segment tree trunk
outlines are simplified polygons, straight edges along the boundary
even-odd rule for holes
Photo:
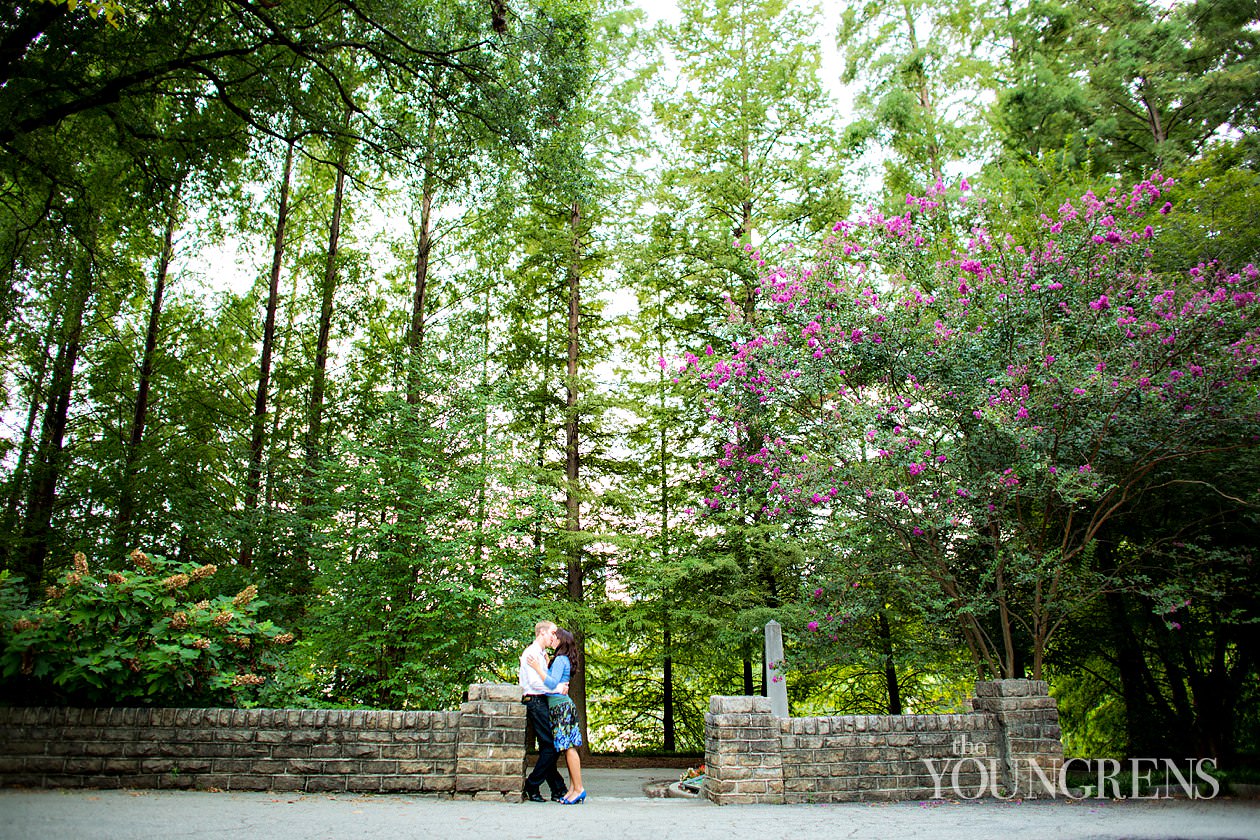
[[[324,276],[322,286],[321,308],[316,349],[315,364],[310,396],[308,429],[305,448],[305,469],[302,499],[302,508],[309,508],[313,501],[313,481],[318,468],[322,443],[322,420],[325,399],[326,375],[334,297],[338,278],[337,259],[344,192],[345,171],[348,164],[348,147],[341,152],[337,168]]]
[[[666,626],[663,633],[664,660],[663,669],[663,747],[666,752],[676,751],[676,736],[674,716],[672,641],[671,630]]]
[[[436,109],[430,108],[429,143],[424,164],[424,176],[420,228],[418,233],[411,320],[407,341],[408,350],[407,403],[414,406],[420,401],[420,360],[419,355],[424,336],[428,273],[433,242],[432,237],[432,208],[435,191],[435,180],[431,173],[433,164],[433,150],[437,140]]]
[[[417,405],[420,399],[420,349],[423,342],[429,261],[432,246],[431,233],[431,215],[433,194],[427,178],[421,209],[421,227],[418,235],[412,307],[412,317],[407,339],[408,352],[407,401],[408,405]]]
[[[116,554],[121,556],[134,546],[130,545],[138,474],[137,461],[147,422],[147,415],[164,295],[173,253],[173,240],[179,217],[179,203],[183,182],[177,182],[172,187],[168,200],[166,226],[156,274],[138,382],[130,436],[125,452],[123,482],[121,490],[115,540]]]
[[[667,588],[661,591],[663,634],[663,697],[662,710],[664,749],[668,752],[676,751],[676,739],[674,715],[672,644],[672,636],[670,628],[671,591]],[[667,566],[670,561],[670,542],[667,449],[667,440],[665,422],[665,387],[664,370],[659,375],[659,390],[661,414],[659,432],[659,465],[660,475],[659,492],[661,524],[661,566]]]
[[[486,527],[489,475],[488,465],[489,435],[489,393],[490,325],[491,321],[490,304],[490,290],[488,284],[483,295],[485,300],[482,315],[482,332],[481,365],[479,387],[481,401],[479,423],[479,468],[476,513],[476,535],[472,560],[477,567],[481,568],[486,547]]]
[[[565,432],[566,436],[566,530],[570,536],[567,564],[567,595],[572,602],[579,603],[584,600],[584,581],[580,540],[579,450],[578,387],[577,383],[580,339],[580,320],[581,242],[580,238],[581,206],[576,200],[570,209],[570,264],[568,270],[568,330]],[[589,745],[589,738],[586,734],[587,706],[585,668],[578,670],[570,684],[569,693],[577,707],[583,731],[583,742]],[[585,663],[584,633],[579,630],[576,637],[581,657]]]
[[[543,345],[541,377],[537,402],[537,445],[535,457],[535,465],[538,475],[542,475],[546,468],[546,454],[548,445],[554,432],[548,424],[547,409],[551,362],[550,348],[552,339],[552,319],[547,311]],[[533,540],[534,554],[534,564],[533,568],[536,586],[541,587],[543,578],[546,572],[544,565],[545,558],[542,514],[536,509],[534,515]]]
[[[22,439],[16,464],[10,479],[5,509],[3,533],[11,536],[17,531],[18,511],[27,474],[29,462],[35,443],[35,427],[44,405],[43,395],[48,368],[48,352],[55,337],[57,322],[50,318],[39,355],[39,359],[30,391],[30,400]],[[5,545],[5,565],[7,569],[16,558],[13,545]]]
[[[927,127],[929,164],[934,182],[942,182],[943,174],[941,162],[941,145],[936,130],[935,105],[926,73],[921,68],[916,72],[917,88],[914,93],[924,114]],[[920,49],[916,29],[916,18],[909,3],[903,3],[904,18],[907,28],[907,38],[913,52],[918,53]]]
[[[1160,707],[1164,705],[1157,689],[1149,678],[1149,674],[1139,642],[1133,630],[1122,595],[1115,592],[1107,592],[1104,596],[1115,645],[1115,663],[1119,674],[1122,696],[1125,707],[1125,726],[1128,755],[1155,757],[1160,750],[1161,733],[1167,732],[1173,717],[1170,709],[1161,714]]]
[[[51,522],[56,500],[56,488],[62,468],[62,456],[75,370],[82,337],[85,311],[93,290],[93,279],[90,266],[84,266],[82,280],[71,284],[62,318],[62,338],[54,365],[41,428],[40,441],[32,468],[32,476],[22,537],[17,572],[25,581],[29,591],[34,591],[42,584],[51,535]]]
[[[995,579],[996,595],[999,611],[1000,632],[1003,640],[1002,679],[1008,679],[1015,678],[1015,647],[1012,626],[1013,619],[1010,614],[1005,588],[1004,561],[998,561]]]
[[[264,325],[263,343],[260,357],[258,386],[256,392],[249,453],[250,457],[244,504],[247,517],[257,510],[262,478],[266,415],[268,410],[269,388],[278,304],[278,291],[285,247],[285,239],[295,142],[290,138],[286,148],[273,242],[273,255]],[[241,566],[248,567],[252,564],[254,537],[252,530],[243,539],[238,559]]]
[[[891,633],[885,610],[881,609],[878,614],[879,635],[883,649],[884,671],[888,700],[888,715],[902,715],[902,708]]]

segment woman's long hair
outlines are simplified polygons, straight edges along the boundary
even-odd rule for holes
[[[580,666],[580,658],[579,649],[574,634],[563,628],[556,628],[557,644],[555,651],[555,656],[563,655],[568,657],[570,664],[571,674],[576,674]]]

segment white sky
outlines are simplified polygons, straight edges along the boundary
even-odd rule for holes
[[[670,22],[676,22],[678,18],[678,8],[675,0],[639,0],[638,7],[645,12],[651,23],[664,19]]]

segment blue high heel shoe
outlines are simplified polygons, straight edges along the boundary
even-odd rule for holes
[[[587,791],[584,789],[576,798],[571,800],[566,797],[561,800],[561,804],[568,805],[575,805],[583,803],[587,797]]]

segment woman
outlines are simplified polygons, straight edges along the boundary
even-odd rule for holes
[[[587,796],[581,780],[580,756],[577,748],[583,744],[575,703],[568,695],[557,691],[561,685],[569,682],[573,673],[580,667],[580,658],[574,635],[565,629],[559,628],[555,631],[557,644],[550,667],[546,672],[534,659],[529,662],[542,678],[549,693],[548,700],[556,750],[564,754],[570,775],[570,785],[566,796],[560,800],[561,804],[581,804]]]

